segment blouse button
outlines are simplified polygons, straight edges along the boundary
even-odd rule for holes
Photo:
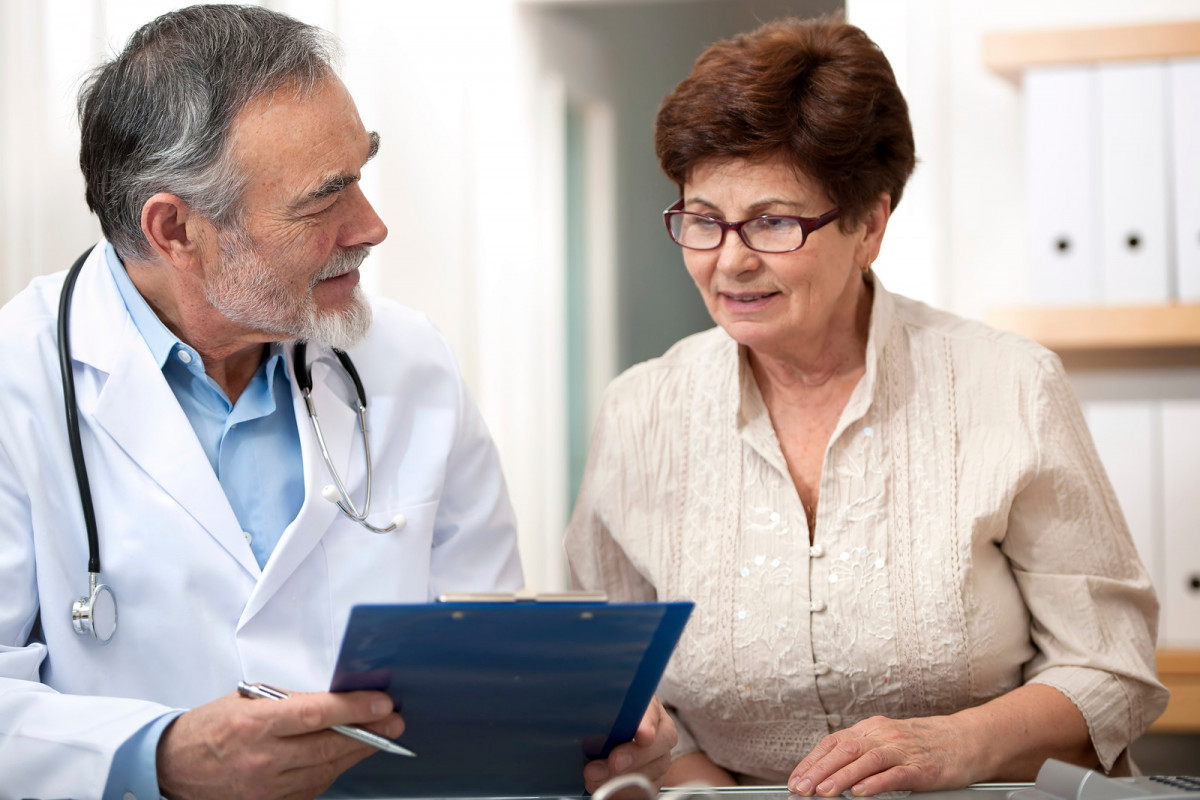
[[[817,676],[824,676],[830,672],[830,666],[823,662],[818,662],[813,665],[813,673]]]
[[[817,599],[810,602],[810,612],[823,612],[826,608],[826,603],[822,600]]]
[[[824,547],[820,544],[816,544],[809,547],[809,555],[813,558],[819,558],[823,556],[825,552]]]

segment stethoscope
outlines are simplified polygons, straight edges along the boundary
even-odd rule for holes
[[[90,635],[102,645],[110,641],[117,628],[117,608],[114,594],[109,586],[99,582],[100,564],[97,524],[81,441],[69,338],[69,311],[75,284],[82,267],[93,248],[89,248],[77,259],[68,272],[61,291],[57,322],[60,367],[69,444],[81,501],[88,541],[89,594],[74,601],[72,605],[72,627],[78,635]],[[313,400],[311,368],[306,359],[307,342],[299,341],[294,345],[293,368],[324,461],[334,483],[323,487],[322,497],[335,504],[348,517],[374,533],[381,534],[404,528],[408,522],[403,514],[396,514],[388,527],[377,527],[366,520],[370,510],[373,471],[369,445],[366,413],[367,403],[363,384],[348,354],[338,348],[330,348],[354,387],[366,469],[366,488],[364,506],[360,512],[348,493],[328,451]]]

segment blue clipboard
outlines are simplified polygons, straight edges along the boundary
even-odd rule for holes
[[[386,690],[406,720],[406,731],[397,741],[417,754],[416,759],[377,752],[343,774],[328,792],[329,797],[527,797],[536,795],[581,796],[585,791],[582,770],[587,761],[605,756],[616,744],[631,740],[660,680],[694,605],[689,602],[612,604],[601,602],[450,602],[414,605],[365,605],[353,607],[331,685],[331,691]]]

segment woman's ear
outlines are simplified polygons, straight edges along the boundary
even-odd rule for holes
[[[881,192],[875,204],[865,216],[863,234],[856,248],[856,263],[863,268],[869,267],[877,258],[880,251],[883,237],[890,217],[891,201],[890,194],[886,192]]]

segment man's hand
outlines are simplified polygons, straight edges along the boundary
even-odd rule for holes
[[[612,776],[632,772],[639,772],[649,778],[658,788],[670,765],[670,752],[677,742],[678,735],[673,721],[656,698],[653,698],[640,724],[632,742],[621,744],[613,748],[606,760],[595,760],[586,765],[584,774],[587,791],[591,793]]]
[[[201,800],[236,797],[269,800],[276,798],[313,798],[325,791],[344,770],[376,751],[373,747],[327,729],[334,725],[360,725],[391,739],[401,735],[404,725],[387,694],[379,692],[297,694],[283,701],[252,700],[233,693],[180,715],[166,730],[158,743],[157,764],[160,793],[173,800]]]

